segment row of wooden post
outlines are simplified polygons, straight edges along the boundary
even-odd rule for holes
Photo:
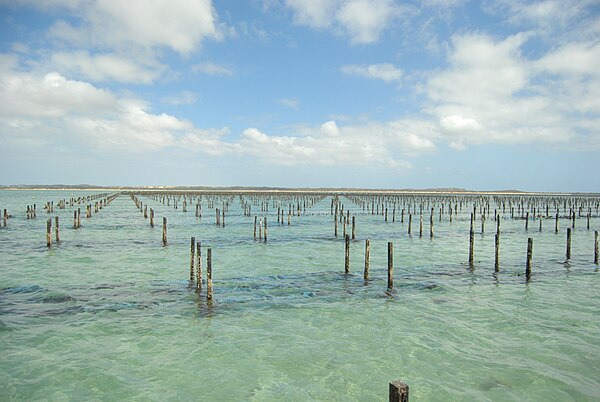
[[[203,280],[202,264],[201,241],[196,242],[195,237],[191,237],[190,246],[190,273],[189,280],[191,285],[195,286],[195,290],[199,295],[201,292]],[[213,299],[212,265],[212,248],[207,248],[206,273],[206,286],[207,284],[206,298],[207,302],[211,302]]]
[[[388,262],[387,266],[388,276],[388,290],[392,289],[394,284],[393,275],[394,268],[393,265],[393,243],[388,241]],[[526,267],[525,274],[528,282],[531,277],[531,266],[533,250],[533,238],[528,238],[527,250]],[[366,238],[365,246],[364,279],[369,280],[370,256],[370,240]],[[345,257],[344,270],[345,274],[350,274],[350,235],[345,235]],[[499,272],[499,230],[495,237],[495,273]],[[599,258],[598,231],[594,231],[594,263],[598,264]],[[571,229],[567,228],[567,250],[566,255],[567,259],[571,259]],[[470,235],[469,264],[473,267],[473,231],[471,228]]]

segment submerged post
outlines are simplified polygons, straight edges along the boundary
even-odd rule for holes
[[[366,238],[365,245],[365,259],[364,274],[364,278],[366,281],[369,277],[369,267],[370,261],[369,263],[370,255],[370,240]]]
[[[393,244],[392,242],[388,242],[388,290],[391,290],[393,287]]]
[[[526,267],[526,273],[525,271],[526,276],[526,280],[529,281],[531,276],[531,264],[532,256],[533,242],[533,238],[528,238],[527,254]]]
[[[495,272],[499,272],[499,236],[497,232],[495,235]]]
[[[195,278],[194,277],[194,268],[195,250],[196,246],[195,241],[195,237],[191,237],[190,246],[190,282],[194,283],[193,282]]]
[[[572,233],[571,228],[567,228],[567,239],[566,252],[566,256],[567,260],[571,258],[571,241]]]
[[[350,256],[350,236],[346,234],[345,239],[345,266],[344,264],[345,270],[345,274],[349,274]]]
[[[165,217],[163,217],[163,223],[162,234],[162,238],[163,246],[166,246],[167,242],[167,218]]]
[[[598,238],[598,231],[595,231],[594,234],[594,263],[598,265],[599,257]]]
[[[55,218],[55,239],[58,244],[60,242],[59,227],[59,218],[57,215]]]
[[[51,247],[52,241],[52,235],[51,231],[52,227],[52,219],[48,219],[47,221],[46,236],[47,243],[47,247]]]
[[[264,241],[267,242],[267,218],[265,215],[264,220]]]
[[[399,381],[393,381],[389,383],[389,402],[409,402],[409,386]]]
[[[207,248],[207,265],[206,269],[207,273],[207,302],[211,302],[213,298],[213,294],[212,273],[212,251],[210,247],[208,250]]]
[[[473,219],[473,214],[471,214],[471,223],[469,237],[469,264],[471,268],[473,267],[474,259],[474,240]]]
[[[201,290],[202,284],[202,260],[201,247],[201,243],[202,242],[198,241],[196,246],[197,250],[196,249],[197,259],[197,282],[196,287],[198,294]]]

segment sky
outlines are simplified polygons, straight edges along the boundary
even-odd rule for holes
[[[462,188],[474,190],[507,190],[600,192],[600,0],[483,0],[25,0],[0,0],[0,184],[48,184],[238,186],[393,188]]]

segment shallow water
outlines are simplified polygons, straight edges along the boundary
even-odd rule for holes
[[[277,208],[269,210],[268,243],[253,240],[254,215],[266,215],[255,205],[251,217],[244,217],[237,199],[230,205],[225,228],[214,225],[214,210],[203,203],[203,218],[196,218],[191,205],[187,213],[143,196],[139,198],[156,212],[156,226],[152,229],[129,196],[124,194],[86,220],[84,204],[59,210],[56,206],[58,199],[97,193],[80,191],[0,191],[0,206],[14,216],[0,230],[0,400],[339,400],[386,401],[389,381],[400,379],[409,384],[412,401],[537,401],[541,400],[588,401],[600,399],[600,282],[598,268],[593,262],[593,232],[600,228],[600,218],[594,215],[587,230],[584,218],[578,219],[573,233],[572,260],[565,261],[565,231],[570,221],[562,218],[558,235],[554,233],[554,219],[546,219],[541,233],[536,219],[525,232],[523,220],[501,219],[501,271],[494,276],[494,222],[492,216],[483,235],[476,221],[474,268],[468,266],[469,207],[450,223],[446,213],[439,223],[436,209],[434,239],[429,239],[429,216],[424,217],[424,237],[418,236],[418,218],[413,220],[412,237],[397,213],[395,223],[363,211],[347,199],[341,200],[357,217],[357,240],[351,243],[351,275],[344,275],[344,245],[341,224],[338,238],[334,238],[329,196],[292,221],[291,226],[276,224]],[[209,246],[213,256],[214,303],[188,289],[190,236],[202,241],[203,259]],[[62,242],[45,247],[46,218],[60,216]],[[394,291],[387,292],[387,241],[394,242]],[[532,278],[527,284],[524,275],[527,237],[534,238]],[[363,280],[364,238],[371,241],[371,280]],[[168,217],[168,246],[161,246],[161,217]],[[82,228],[72,230],[73,208],[82,208]],[[37,203],[37,219],[26,219],[26,206]],[[48,215],[41,207],[47,201],[54,201],[55,211]]]

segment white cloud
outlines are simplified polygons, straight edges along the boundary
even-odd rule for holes
[[[378,79],[387,82],[399,82],[401,79],[403,74],[402,70],[398,69],[394,65],[387,63],[382,64],[360,65],[347,65],[342,67],[341,70],[344,74],[360,76],[372,79]]]
[[[192,67],[192,71],[196,73],[200,73],[215,76],[233,76],[234,72],[233,68],[227,65],[223,64],[218,64],[210,62],[205,62],[196,64]]]
[[[488,36],[479,34],[454,36],[448,57],[450,68],[432,73],[427,82],[426,91],[431,102],[428,111],[438,119],[440,132],[455,149],[463,149],[470,144],[497,143],[506,144],[531,144],[573,146],[585,138],[592,144],[598,144],[597,134],[589,129],[597,123],[600,112],[600,79],[598,58],[600,54],[600,46],[596,43],[570,43],[549,52],[536,60],[524,58],[521,49],[530,36],[521,34],[506,37],[502,40],[495,40]]]
[[[25,117],[40,118],[44,117],[59,118],[72,114],[101,115],[111,112],[116,104],[117,98],[109,92],[95,87],[85,82],[69,80],[55,72],[39,76],[21,73],[4,74],[0,79],[0,116],[9,118],[16,117]]]
[[[372,123],[363,125],[338,127],[335,121],[328,121],[318,127],[306,128],[291,136],[276,136],[268,135],[255,128],[245,129],[240,143],[240,151],[260,158],[275,164],[288,165],[363,166],[376,166],[403,170],[410,169],[413,165],[404,157],[412,157],[435,150],[434,139],[436,135],[432,125],[422,121],[401,120],[385,123]]]
[[[375,42],[378,40],[381,33],[387,26],[390,20],[394,16],[395,10],[394,3],[390,0],[350,0],[342,3],[336,17],[346,31],[353,43],[360,44],[366,44]]]
[[[382,33],[388,26],[392,20],[400,14],[400,8],[391,0],[286,0],[286,6],[294,12],[294,23],[317,29],[331,29],[335,32],[348,36],[353,44],[369,44],[377,41]]]
[[[182,54],[188,54],[199,48],[203,40],[208,39],[220,40],[222,36],[215,11],[210,0],[186,1],[155,0],[150,2],[143,0],[130,0],[125,2],[117,0],[69,2],[82,21],[81,25],[75,26],[65,21],[57,21],[49,31],[54,37],[79,44],[106,46],[112,49],[143,48],[148,49],[166,47]]]
[[[135,99],[119,98],[107,90],[98,88],[86,82],[67,79],[59,73],[53,72],[43,75],[16,71],[14,63],[10,58],[0,58],[0,63],[3,73],[0,77],[0,137],[7,143],[15,145],[22,144],[68,143],[72,145],[84,145],[95,150],[115,152],[140,152],[160,150],[166,147],[184,147],[189,144],[181,138],[192,135],[201,138],[208,136],[209,132],[197,129],[191,122],[165,113],[156,114],[149,111],[145,103]]]
[[[278,103],[284,106],[293,110],[298,110],[299,108],[300,103],[298,99],[292,98],[283,98],[278,100]]]
[[[72,52],[58,52],[52,55],[51,59],[51,63],[62,71],[86,78],[96,82],[109,81],[115,81],[129,83],[147,84],[151,83],[159,77],[166,67],[157,63],[152,61],[146,64],[141,64],[137,61],[132,60],[115,54],[102,54],[90,55],[88,51],[74,51]]]
[[[175,105],[185,105],[192,104],[196,103],[198,99],[198,95],[192,91],[183,90],[173,95],[164,97],[160,100],[164,103]]]

